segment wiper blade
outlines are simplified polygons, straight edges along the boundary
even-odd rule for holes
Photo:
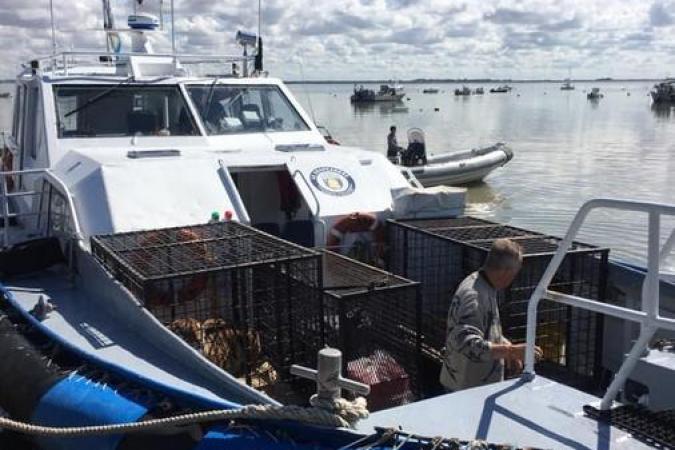
[[[88,100],[83,104],[64,114],[63,118],[66,118],[86,108],[99,101],[123,85],[133,80],[134,76],[130,76],[119,83],[113,86],[101,93],[93,97]]]
[[[209,90],[206,100],[205,110],[203,115],[203,119],[205,120],[210,110],[214,92],[215,87],[219,80],[217,76],[212,83]]]

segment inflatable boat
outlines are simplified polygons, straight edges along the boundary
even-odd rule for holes
[[[426,156],[424,133],[419,129],[415,128],[408,131],[408,148],[401,157],[400,170],[409,177],[411,173],[423,187],[430,187],[440,185],[462,185],[481,181],[494,170],[508,163],[513,157],[513,151],[503,143],[497,143],[491,146],[456,152],[451,152]]]

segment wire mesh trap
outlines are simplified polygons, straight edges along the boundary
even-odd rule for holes
[[[344,372],[348,377],[371,385],[371,393],[367,398],[370,410],[377,410],[410,402],[419,398],[418,367],[420,339],[420,297],[417,283],[329,251],[323,251],[323,312],[325,323],[325,344],[338,348],[343,352]]]
[[[404,277],[420,282],[422,294],[422,351],[427,357],[440,363],[441,350],[445,343],[447,314],[452,296],[461,281],[472,272],[480,269],[494,240],[509,237],[523,248],[523,264],[520,272],[510,287],[499,294],[500,314],[504,335],[514,343],[525,342],[528,301],[562,239],[531,231],[471,217],[442,219],[390,220],[387,225],[388,247],[387,269]],[[538,312],[537,342],[545,353],[537,371],[581,388],[592,389],[599,381],[602,344],[602,317],[594,313],[547,301],[541,301]],[[574,241],[549,289],[602,301],[605,300],[608,250]]]
[[[301,326],[309,321],[316,322],[321,300],[320,292],[321,262],[318,253],[260,232],[250,227],[234,222],[221,222],[212,224],[107,235],[92,237],[92,254],[141,301],[148,310],[170,329],[214,363],[250,385],[264,390],[274,385],[292,380],[289,370],[291,364],[309,358],[321,346],[321,336],[317,329],[314,334],[294,335],[296,329],[311,329]]]

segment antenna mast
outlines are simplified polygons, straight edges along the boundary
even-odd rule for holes
[[[171,0],[171,31],[172,49],[172,53],[174,56],[174,65],[175,63],[176,46],[175,39],[175,27],[174,6],[174,0]]]
[[[50,0],[50,6],[51,26],[52,48],[52,54],[55,55],[56,53],[56,45],[55,26],[54,15],[53,4],[53,0]]]
[[[258,38],[262,37],[261,36],[261,1],[263,0],[258,0]]]

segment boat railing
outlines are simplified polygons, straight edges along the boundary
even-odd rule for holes
[[[45,213],[41,210],[23,211],[12,211],[10,206],[14,199],[43,196],[45,191],[41,189],[24,188],[20,182],[21,177],[32,175],[40,175],[60,192],[65,199],[72,224],[71,237],[78,240],[82,236],[72,194],[66,185],[48,169],[25,169],[23,170],[0,171],[0,217],[3,225],[2,248],[5,249],[18,242],[11,235],[19,228],[12,226],[12,222],[18,222],[23,218],[38,217]],[[10,180],[12,180],[12,188],[10,188]]]
[[[593,199],[584,204],[577,213],[560,245],[530,299],[528,307],[526,357],[524,375],[525,379],[532,379],[535,375],[535,343],[537,320],[537,309],[541,300],[547,300],[638,323],[640,324],[640,333],[638,338],[604,395],[600,405],[601,411],[610,409],[616,396],[635,366],[657,330],[662,329],[675,330],[675,319],[660,316],[659,288],[661,267],[675,248],[675,227],[661,246],[661,216],[675,216],[675,205],[608,199]],[[641,310],[636,310],[568,294],[553,291],[548,289],[569,248],[590,212],[601,208],[628,211],[648,214],[648,226],[647,273],[642,287]]]
[[[110,67],[122,64],[130,65],[133,58],[146,58],[150,60],[160,58],[166,59],[171,58],[174,62],[174,67],[190,65],[207,64],[225,65],[235,63],[245,65],[255,60],[255,56],[231,55],[214,55],[171,53],[120,52],[113,52],[94,50],[73,50],[60,52],[50,55],[36,58],[31,61],[31,66],[34,60],[43,70],[47,70],[67,77],[72,68],[83,64],[83,60],[89,59],[89,63],[104,67]],[[224,69],[231,70],[230,66]]]

